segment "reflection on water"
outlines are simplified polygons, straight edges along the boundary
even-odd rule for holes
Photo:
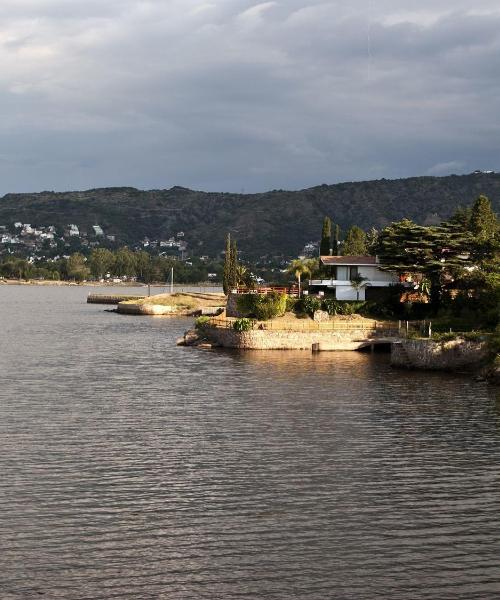
[[[0,473],[0,598],[107,599],[337,598],[341,599],[494,598],[500,594],[499,551],[499,410],[493,389],[461,377],[391,370],[386,356],[352,353],[202,351],[173,345],[189,322],[181,319],[119,316],[84,302],[88,290],[80,288],[0,288]]]

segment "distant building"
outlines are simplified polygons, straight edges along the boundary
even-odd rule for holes
[[[69,236],[74,237],[76,237],[80,234],[78,226],[74,224],[70,224],[68,230],[68,232]]]
[[[302,250],[301,254],[305,257],[308,257],[317,256],[319,244],[317,242],[313,242],[311,241],[306,244]]]
[[[104,232],[102,228],[98,225],[96,225],[92,226],[95,236],[98,237],[104,236]]]

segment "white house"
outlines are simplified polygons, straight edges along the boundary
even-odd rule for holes
[[[322,291],[329,294],[334,294],[337,300],[365,300],[376,296],[377,290],[398,283],[398,276],[394,273],[381,270],[377,258],[372,256],[320,256],[320,262],[330,270],[330,278],[309,281],[309,289],[310,293]],[[352,282],[359,276],[365,279],[359,282],[357,289]]]

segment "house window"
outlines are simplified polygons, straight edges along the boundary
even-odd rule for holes
[[[336,279],[340,281],[347,281],[348,279],[348,267],[342,266],[337,266],[336,269]]]
[[[358,274],[358,267],[356,266],[352,266],[350,267],[349,268],[349,280],[353,280]]]

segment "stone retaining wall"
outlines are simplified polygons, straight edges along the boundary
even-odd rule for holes
[[[452,370],[474,368],[488,357],[487,343],[480,341],[472,341],[461,338],[444,342],[438,342],[430,340],[404,340],[391,346],[391,365],[398,367],[437,370]]]
[[[279,349],[288,349],[292,350],[303,349],[311,350],[314,343],[319,345],[318,350],[355,350],[373,343],[390,342],[395,338],[388,338],[382,332],[362,330],[336,331],[318,331],[252,330],[245,332],[238,332],[232,329],[216,328],[205,328],[204,333],[211,342],[221,346],[231,348],[264,350]]]

